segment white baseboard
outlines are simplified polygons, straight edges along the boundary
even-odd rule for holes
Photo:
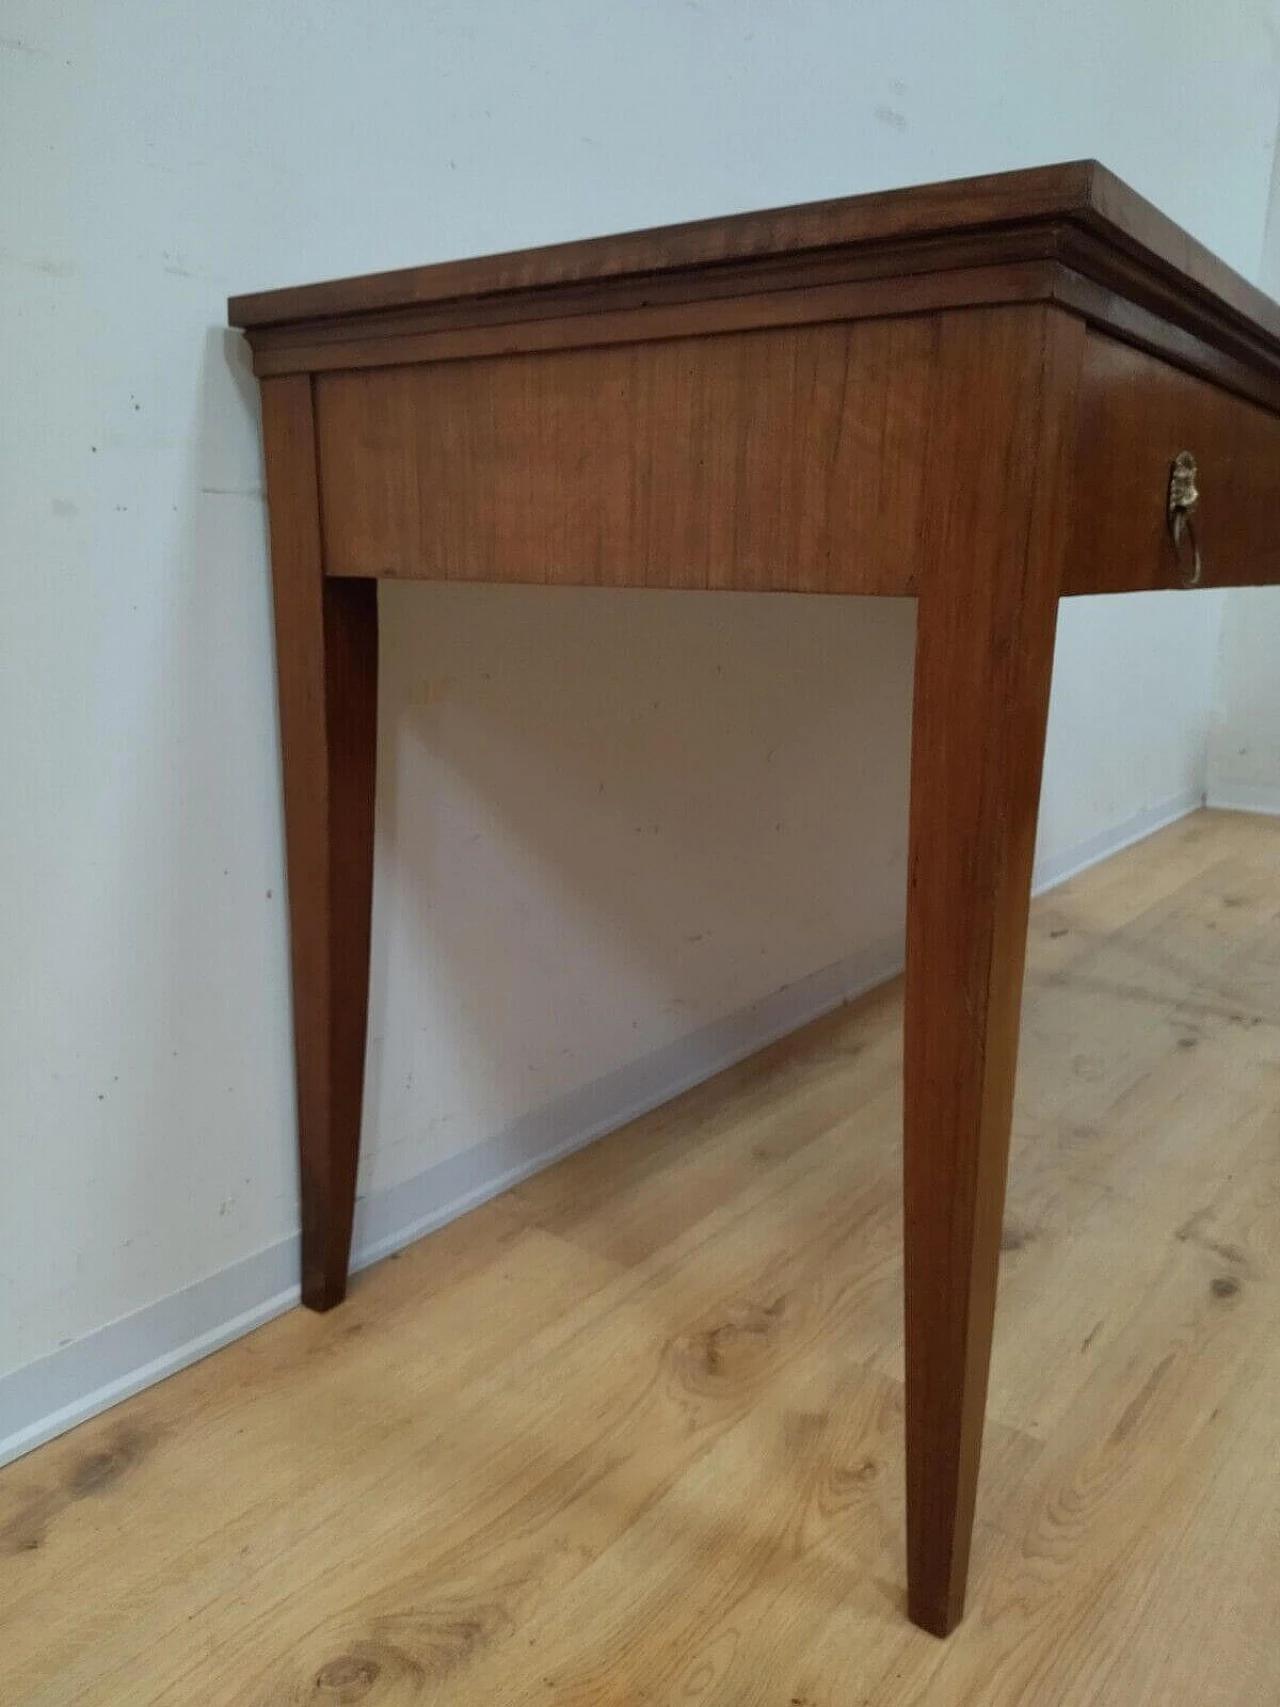
[[[1266,815],[1280,815],[1280,784],[1254,784],[1219,782],[1210,784],[1206,802],[1210,808]]]
[[[521,1117],[482,1144],[393,1187],[360,1198],[356,1206],[352,1267],[366,1267],[806,1023],[897,974],[904,963],[900,933],[820,970]],[[298,1242],[296,1234],[0,1378],[0,1464],[6,1463],[240,1337],[298,1303]],[[1037,865],[1034,888],[1040,893],[1197,808],[1201,798],[1189,795],[1152,808]]]
[[[1204,794],[1199,789],[1188,789],[1153,806],[1143,809],[1118,825],[1107,828],[1057,854],[1037,859],[1033,875],[1033,894],[1039,895],[1188,815],[1205,804]]]

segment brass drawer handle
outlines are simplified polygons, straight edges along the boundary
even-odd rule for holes
[[[1202,579],[1202,559],[1192,520],[1199,501],[1198,485],[1198,468],[1194,454],[1183,450],[1174,459],[1170,473],[1167,502],[1167,521],[1179,565],[1181,585],[1186,588],[1198,587]]]

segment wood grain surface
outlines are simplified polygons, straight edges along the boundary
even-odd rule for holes
[[[1126,277],[1132,295],[1147,293],[1165,310],[1179,299],[1184,315],[1253,337],[1261,348],[1280,346],[1280,307],[1096,161],[1086,160],[717,218],[232,298],[227,307],[231,324],[246,328],[270,328],[454,302],[594,286],[597,300],[614,281],[643,277],[654,299],[696,273],[749,291],[773,273],[789,280],[788,266],[883,251],[900,270],[915,270],[906,257],[935,247],[942,268],[956,264],[946,244],[978,234],[998,251],[1012,232],[1030,239],[1033,249],[1046,231],[1072,264],[1094,276]]]
[[[234,298],[228,305],[230,322],[247,330],[259,374],[339,369],[720,333],[750,327],[861,319],[1035,300],[1059,303],[1095,325],[1280,412],[1280,306],[1221,262],[1096,162],[1086,161],[747,214]]]
[[[949,408],[957,432],[983,450],[970,408],[983,396],[984,374],[948,402],[941,356],[995,311],[969,312],[761,331],[321,375],[315,381],[327,570],[341,576],[885,594],[916,593],[926,509],[923,470],[930,428]],[[1165,523],[1170,464],[1180,449],[1194,451],[1202,474],[1196,523],[1207,586],[1280,583],[1280,536],[1275,499],[1280,417],[1107,335],[1092,331],[1086,341],[1069,507],[1059,520],[1070,536],[1061,584],[1065,594],[1151,590],[1178,585],[1180,569]],[[1003,490],[1004,469],[986,458],[969,475],[992,493]]]
[[[359,1277],[345,1310],[321,1317],[299,1310],[0,1472],[0,1699],[25,1707],[340,1707],[699,1701],[710,1707],[1255,1707],[1280,1699],[1280,1350],[1274,1328],[1280,1301],[1280,825],[1202,812],[1035,903],[984,1476],[968,1618],[944,1646],[903,1619],[898,986],[838,1012]]]
[[[934,400],[938,323],[925,319],[782,328],[769,332],[318,376],[315,385],[327,570],[337,575],[638,586],[903,593],[913,591],[925,443]]]
[[[1079,162],[738,214],[632,232],[235,297],[227,304],[231,324],[249,328],[393,311],[430,303],[479,299],[643,277],[651,289],[688,272],[710,271],[736,280],[778,261],[816,261],[832,252],[1015,225],[1070,214],[1088,215],[1102,168],[1095,162]],[[1116,208],[1123,219],[1124,194],[1122,185]]]
[[[376,760],[377,642],[376,584],[324,576],[311,381],[304,376],[291,376],[262,384],[263,431],[268,488],[287,861],[302,1218],[302,1283],[306,1303],[327,1310],[345,1294],[358,1156],[366,1033]]]
[[[912,742],[906,969],[904,1121],[908,1548],[911,1616],[926,1629],[946,1636],[962,1615],[981,1448],[1018,1045],[1025,942],[1060,585],[1065,551],[1075,399],[1085,335],[1080,323],[1049,310],[1005,310],[947,318],[941,327],[937,391],[926,466]]]
[[[1230,586],[1280,583],[1280,417],[1110,337],[1092,333],[1088,340],[1079,396],[1080,420],[1072,482],[1071,539],[1063,586],[1067,593],[1142,591],[1178,585],[1179,567],[1167,526],[1166,507],[1170,466],[1178,452],[1191,450],[1198,462],[1200,503],[1193,519],[1202,550],[1204,585]]]

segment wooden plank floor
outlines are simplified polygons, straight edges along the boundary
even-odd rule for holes
[[[1268,1707],[1280,1691],[1280,822],[1201,812],[1056,891],[1036,906],[989,1424],[968,1620],[946,1645],[905,1625],[899,1237],[900,995],[897,985],[856,1004],[565,1163],[358,1279],[348,1305],[326,1319],[294,1313],[0,1473],[0,1702],[200,1704],[204,1707],[689,1703],[805,1707],[881,1704]]]

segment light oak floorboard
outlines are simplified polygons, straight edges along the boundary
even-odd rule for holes
[[[900,989],[878,991],[563,1163],[358,1279],[348,1304],[328,1317],[295,1312],[0,1472],[0,1701],[17,1704],[200,1702],[215,1707],[684,1703],[793,1707],[1162,1704],[1231,1707],[1280,1702],[1280,824],[1202,812],[1061,887],[1033,908],[1023,1044],[987,1433],[967,1621],[944,1645],[904,1623],[899,1162]]]

